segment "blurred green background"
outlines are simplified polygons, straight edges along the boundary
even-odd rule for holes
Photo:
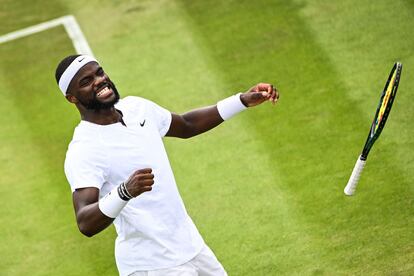
[[[286,1],[245,0],[211,1],[170,0],[56,1],[0,0],[0,35],[69,14],[76,17],[93,51],[123,96],[136,95],[150,99],[174,112],[184,112],[193,108],[212,104],[234,93],[246,90],[257,82],[272,82],[279,88],[282,97],[277,105],[265,104],[247,111],[206,134],[187,140],[166,138],[165,142],[180,191],[189,212],[206,241],[231,275],[414,275],[414,164],[413,95],[414,35],[414,2],[406,0]],[[65,152],[79,118],[76,108],[65,101],[54,80],[54,68],[62,58],[74,52],[71,41],[61,26],[0,45],[0,125],[0,220],[0,275],[117,275],[114,257],[115,232],[112,226],[91,239],[82,236],[76,226],[70,190],[63,171]],[[404,65],[398,94],[386,128],[372,150],[355,197],[344,197],[343,190],[362,147],[388,73],[396,60]]]

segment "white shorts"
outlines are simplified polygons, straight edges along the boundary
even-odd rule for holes
[[[166,269],[155,270],[147,271],[138,271],[129,275],[132,276],[227,276],[227,274],[223,267],[209,247],[205,245],[200,253],[195,257],[186,263],[178,266]]]

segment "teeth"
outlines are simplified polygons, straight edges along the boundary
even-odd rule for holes
[[[99,96],[107,92],[109,92],[109,88],[107,87],[106,87],[100,91],[97,95],[98,96]]]

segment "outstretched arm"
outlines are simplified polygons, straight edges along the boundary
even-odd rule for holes
[[[217,126],[224,121],[216,104],[214,105],[193,110],[181,115],[173,113],[172,116],[172,120],[169,131],[167,132],[166,136],[183,138],[189,138],[207,131]],[[279,94],[276,88],[271,84],[261,83],[254,86],[244,93],[240,93],[240,102],[246,107],[250,107],[258,105],[266,101],[271,101],[274,105],[279,98]]]

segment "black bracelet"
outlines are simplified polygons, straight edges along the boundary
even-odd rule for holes
[[[129,193],[126,188],[124,183],[121,183],[118,187],[117,189],[119,197],[123,200],[126,201],[128,201],[133,198]]]
[[[129,192],[126,187],[125,183],[123,183],[125,182],[121,183],[121,185],[125,194],[130,198],[132,199],[133,197]]]
[[[133,197],[134,196],[130,195],[126,188],[125,184],[124,182],[120,184],[121,189],[123,193],[128,199],[132,199]]]

